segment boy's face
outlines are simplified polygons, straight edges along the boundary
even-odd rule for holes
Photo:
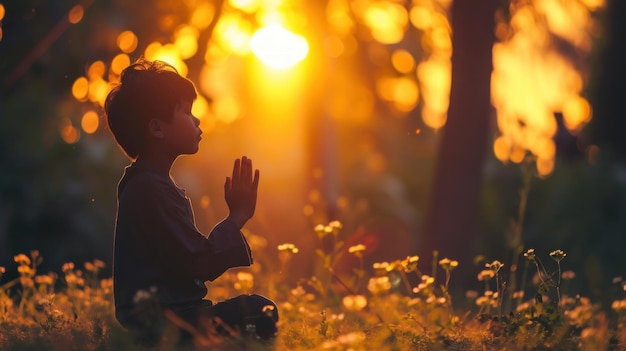
[[[200,120],[191,114],[192,102],[181,101],[176,107],[174,111],[172,120],[168,122],[162,122],[161,125],[164,130],[164,140],[174,155],[195,154],[198,150],[202,132],[199,126]]]

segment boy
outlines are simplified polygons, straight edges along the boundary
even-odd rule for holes
[[[217,317],[230,328],[243,332],[252,328],[261,338],[271,338],[275,335],[278,316],[275,303],[258,295],[244,295],[213,305],[211,301],[203,300],[207,292],[204,282],[214,280],[231,267],[248,266],[253,263],[249,245],[240,230],[255,212],[259,174],[258,169],[253,172],[252,161],[245,157],[235,161],[232,177],[227,177],[225,184],[225,199],[229,209],[229,216],[214,227],[208,236],[201,234],[196,227],[191,205],[183,190],[176,185],[169,174],[174,161],[181,155],[197,153],[202,132],[199,127],[199,119],[191,114],[192,103],[197,96],[193,83],[178,74],[175,68],[163,62],[140,59],[122,72],[120,83],[108,94],[104,108],[108,125],[116,141],[131,161],[118,185],[118,205],[115,232],[113,266],[114,293],[116,318],[122,325],[132,331],[136,331],[141,343],[154,344],[158,342],[158,332],[154,330],[156,319],[138,307],[138,298],[150,291],[154,293],[159,309],[172,311],[183,321],[197,328],[206,317]]]

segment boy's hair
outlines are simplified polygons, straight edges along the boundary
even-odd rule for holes
[[[129,158],[134,161],[143,150],[147,141],[148,122],[152,119],[170,121],[177,104],[186,101],[193,102],[197,96],[195,88],[191,81],[181,76],[173,66],[161,61],[151,61],[140,59],[122,71],[119,84],[114,87],[109,93],[104,104],[104,110],[108,126],[116,141]]]

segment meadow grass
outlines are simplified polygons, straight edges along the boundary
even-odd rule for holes
[[[615,300],[610,311],[603,310],[587,298],[562,292],[562,284],[575,275],[570,271],[561,272],[561,262],[566,259],[566,253],[558,249],[546,255],[545,264],[532,248],[520,255],[525,262],[519,290],[511,291],[501,277],[503,263],[499,261],[486,262],[475,278],[485,285],[482,291],[469,291],[457,298],[448,289],[459,262],[448,258],[435,258],[429,274],[422,273],[419,256],[410,256],[390,262],[374,263],[370,269],[363,267],[364,244],[346,248],[340,238],[341,223],[335,221],[313,229],[320,240],[329,239],[334,242],[330,249],[317,251],[318,262],[325,276],[306,277],[292,285],[277,278],[248,270],[231,270],[210,287],[214,293],[226,297],[246,293],[259,292],[254,282],[264,282],[264,293],[277,302],[281,317],[278,336],[271,343],[259,341],[245,331],[233,331],[230,338],[219,337],[210,330],[193,330],[197,350],[530,350],[626,350],[626,299]],[[41,274],[36,270],[43,259],[36,250],[29,254],[19,254],[14,257],[19,277],[0,285],[0,350],[142,350],[116,322],[113,315],[111,278],[100,278],[105,263],[98,260],[86,263],[79,269],[72,263],[63,264],[60,276],[54,273]],[[154,350],[178,350],[179,320],[166,312],[157,337],[160,341]],[[340,275],[333,270],[333,265],[342,254],[354,255],[359,262],[350,275]],[[278,246],[279,260],[285,266],[300,251],[292,244],[286,243]],[[142,291],[137,294],[137,304],[148,310],[158,311],[150,293]]]

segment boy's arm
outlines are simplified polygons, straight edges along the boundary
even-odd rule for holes
[[[212,248],[211,267],[213,268],[211,274],[206,278],[211,281],[217,278],[229,268],[252,265],[253,260],[249,245],[240,230],[255,212],[259,179],[259,170],[253,171],[252,160],[243,155],[242,159],[236,159],[233,168],[232,177],[227,177],[224,187],[225,193],[225,199],[229,209],[229,214],[227,218],[214,227],[208,239]]]

